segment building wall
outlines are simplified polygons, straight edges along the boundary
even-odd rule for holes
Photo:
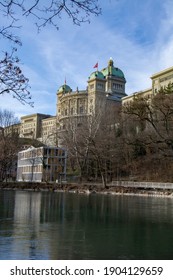
[[[122,99],[122,104],[123,106],[128,105],[135,100],[134,99],[134,98],[141,97],[141,98],[145,98],[149,100],[151,99],[152,95],[152,88],[150,88],[145,90],[137,92],[136,92],[131,95],[127,96],[123,98]]]
[[[50,117],[50,115],[40,114],[31,114],[33,115],[29,115],[21,117],[20,135],[20,137],[35,139],[39,138],[41,137],[42,127],[42,120],[46,118]]]
[[[56,145],[56,140],[57,122],[57,118],[55,115],[54,117],[50,117],[48,118],[42,119],[41,126],[41,132],[42,130],[40,141],[49,146],[49,145],[54,146]]]
[[[31,147],[26,150],[19,152],[18,155],[17,175],[17,181],[22,181],[37,182],[42,181],[43,163],[43,147],[39,148],[38,148]]]
[[[87,108],[88,104],[87,100],[88,96],[87,91],[78,91],[76,92],[72,92],[64,94],[62,93],[58,94],[57,99],[58,97],[58,106],[57,110],[58,114],[57,113],[58,121],[60,122],[64,120],[62,119],[66,119],[69,117],[78,116],[82,115],[87,114]]]
[[[123,106],[134,100],[134,97],[139,97],[151,99],[161,88],[162,87],[166,87],[169,83],[173,83],[173,67],[171,67],[156,73],[151,76],[151,88],[141,91],[133,93],[133,94],[122,98],[122,104]]]
[[[5,135],[9,135],[10,133],[10,135],[15,134],[19,135],[20,133],[20,129],[21,125],[19,122],[18,124],[14,124],[4,128],[4,133]]]
[[[22,151],[18,153],[17,179],[17,181],[37,182],[46,181],[55,181],[59,179],[65,180],[66,178],[66,162],[67,154],[65,150],[60,148],[54,147],[42,147],[38,148],[30,147],[29,149]]]
[[[152,88],[153,94],[155,94],[159,91],[161,87],[164,87],[168,85],[168,83],[173,83],[173,67],[169,67],[171,68],[166,69],[155,74],[151,76],[152,84]]]

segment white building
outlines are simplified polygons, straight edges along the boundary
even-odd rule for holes
[[[17,177],[17,181],[36,182],[53,182],[57,180],[66,180],[66,165],[67,153],[64,148],[54,147],[46,147],[48,146],[43,147],[35,148],[31,146],[31,147],[26,150],[20,151],[18,154]]]

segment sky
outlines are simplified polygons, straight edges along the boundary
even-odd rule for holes
[[[18,35],[22,38],[23,46],[18,48],[18,55],[21,61],[21,67],[26,77],[28,77],[30,82],[30,90],[34,104],[33,108],[28,105],[22,105],[19,101],[15,100],[9,95],[0,95],[0,108],[9,110],[14,112],[17,117],[38,113],[56,115],[57,92],[58,88],[66,82],[74,91],[78,87],[80,91],[86,89],[88,77],[95,70],[93,67],[98,61],[98,71],[107,66],[110,57],[112,57],[114,62],[114,66],[120,68],[124,73],[126,80],[126,93],[129,95],[135,92],[151,87],[151,81],[150,77],[155,73],[173,66],[173,7],[172,0],[100,0],[99,3],[102,9],[102,13],[99,17],[91,16],[91,24],[83,23],[80,27],[75,25],[67,18],[63,17],[59,21],[59,30],[57,31],[52,27],[44,28],[39,34],[30,18],[24,18],[22,22],[22,28],[18,30]],[[9,48],[9,42],[1,39],[1,43],[0,56],[2,49]],[[0,25],[4,19],[1,16]]]

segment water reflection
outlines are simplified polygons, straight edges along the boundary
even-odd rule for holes
[[[172,259],[173,255],[171,248],[173,244],[172,229],[173,231],[173,200],[169,198],[163,198],[97,195],[83,195],[59,193],[6,191],[0,193],[0,259]]]
[[[29,192],[30,193],[22,192],[15,192],[15,197],[13,227],[13,232],[12,236],[13,238],[13,242],[11,250],[11,254],[14,255],[19,252],[19,257],[21,257],[19,247],[22,246],[22,258],[27,259],[31,259],[36,257],[36,253],[39,234],[40,228],[40,221],[41,199],[41,193],[37,193]]]

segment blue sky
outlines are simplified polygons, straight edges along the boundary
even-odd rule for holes
[[[23,43],[22,47],[18,49],[18,54],[22,62],[22,68],[25,74],[30,79],[31,91],[34,103],[34,109],[27,105],[23,105],[6,95],[0,96],[0,108],[11,110],[19,117],[25,115],[36,113],[42,113],[55,115],[56,111],[56,92],[66,79],[67,84],[74,90],[78,87],[81,90],[86,88],[89,75],[94,71],[93,67],[98,61],[100,69],[107,66],[108,59],[112,57],[115,65],[123,71],[127,81],[126,86],[126,93],[131,94],[136,91],[142,90],[151,86],[150,76],[155,73],[166,68],[173,66],[173,9],[172,0],[109,0],[100,0],[99,2],[102,9],[102,14],[98,17],[91,16],[91,24],[85,23],[79,27],[72,24],[68,18],[62,18],[59,22],[59,32],[50,27],[44,29],[38,34],[36,29],[32,22],[28,19],[23,19],[23,27],[18,31]],[[5,48],[9,47],[9,42],[2,42],[1,46]]]

